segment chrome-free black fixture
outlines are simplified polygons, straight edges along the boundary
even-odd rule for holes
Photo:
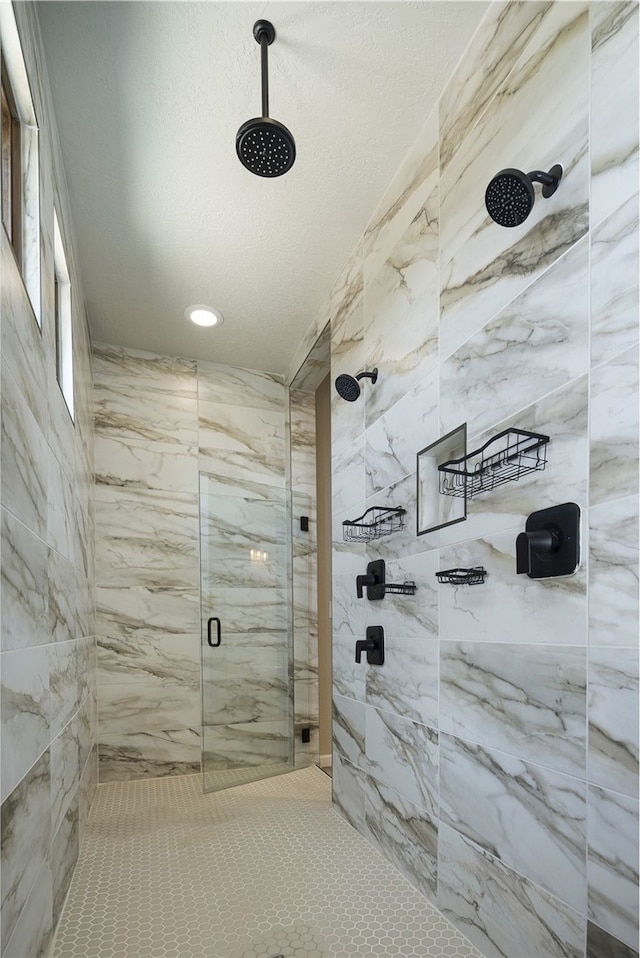
[[[384,628],[381,626],[369,626],[366,630],[366,639],[356,641],[355,654],[355,662],[360,664],[362,652],[366,652],[368,665],[376,665],[380,666],[384,664]]]
[[[571,575],[578,567],[580,555],[580,508],[576,503],[568,502],[530,514],[526,521],[525,531],[518,535],[516,541],[516,574],[526,574],[532,579]]]
[[[378,370],[376,366],[372,372],[363,371],[354,377],[347,374],[339,374],[335,381],[335,387],[340,397],[349,402],[355,402],[359,397],[361,391],[359,381],[363,378],[370,378],[372,383],[375,384],[378,377]]]
[[[534,182],[543,183],[542,195],[545,199],[551,197],[557,189],[563,174],[562,165],[556,164],[547,172],[535,170],[527,174],[517,169],[509,168],[500,171],[490,182],[485,192],[485,205],[488,213],[495,222],[504,227],[515,227],[521,225],[529,216],[535,201]]]
[[[363,597],[365,586],[368,600],[378,600],[383,599],[385,595],[390,593],[408,595],[416,595],[416,583],[412,580],[408,580],[403,583],[390,583],[386,581],[386,564],[384,558],[368,562],[366,574],[356,575],[356,591],[358,599]]]
[[[276,34],[272,23],[266,20],[259,20],[254,25],[252,34],[261,47],[262,97],[262,116],[248,120],[239,129],[236,138],[236,151],[241,162],[250,172],[263,177],[275,177],[283,175],[292,167],[296,157],[295,141],[291,133],[283,124],[269,116],[268,77],[268,46],[274,41]]]

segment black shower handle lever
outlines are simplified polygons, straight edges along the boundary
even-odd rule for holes
[[[209,647],[216,648],[221,645],[221,619],[215,616],[211,616],[207,622],[207,640]],[[212,641],[212,630],[211,626],[214,621],[216,624],[216,641]]]

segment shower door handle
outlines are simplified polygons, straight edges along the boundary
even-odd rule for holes
[[[208,619],[207,626],[207,640],[209,647],[216,648],[221,645],[221,622],[220,618],[213,616]],[[216,641],[212,641],[212,623],[216,622]]]

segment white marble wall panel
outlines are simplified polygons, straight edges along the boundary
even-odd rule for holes
[[[111,485],[143,490],[150,489],[164,490],[177,493],[197,489],[198,473],[197,451],[195,447],[181,447],[176,444],[135,440],[124,441],[96,434],[95,449],[95,460],[96,480],[98,484]]]
[[[584,647],[519,645],[502,643],[441,642],[440,677],[440,728],[445,731],[581,778],[585,777],[586,755],[586,656]]]
[[[176,589],[155,591],[151,588],[136,587],[129,589],[98,587],[96,591],[96,599],[99,633],[111,637],[127,638],[140,635],[152,638],[160,631],[172,634],[194,634],[200,631],[200,618],[199,597],[195,589]]]
[[[369,666],[366,673],[366,701],[368,705],[403,716],[416,722],[438,728],[438,680],[439,676],[438,653],[439,647],[437,637],[425,636],[410,638],[401,638],[385,631],[385,663],[383,667]]]
[[[20,784],[2,804],[1,815],[2,826],[1,853],[2,901],[1,915],[2,945],[3,952],[15,929],[21,912],[47,856],[51,837],[49,753],[47,749],[31,768]]]
[[[334,514],[348,510],[352,513],[348,518],[355,518],[363,513],[358,507],[365,499],[365,435],[361,432],[358,436],[343,444],[339,443],[336,450],[332,443],[332,508]]]
[[[441,370],[441,411],[443,432],[447,432],[466,420],[470,436],[487,427],[589,371],[589,241],[584,240],[552,266],[517,299],[491,320],[443,363]],[[558,296],[558,288],[563,289],[563,296]]]
[[[425,895],[431,898],[435,897],[437,882],[438,843],[437,820],[422,809],[403,798],[398,792],[381,784],[368,775],[365,782],[365,804],[366,828],[374,843],[393,864]]]
[[[525,46],[519,60],[470,134],[459,146],[441,180],[441,357],[448,356],[525,288],[586,232],[588,225],[589,170],[588,141],[589,29],[588,4],[580,2],[548,6],[539,27]],[[499,170],[509,166],[525,170],[547,168],[558,162],[565,168],[561,187],[549,201],[540,197],[526,222],[517,228],[503,229],[488,216],[484,203],[484,189]]]
[[[338,751],[334,749],[332,764],[333,791],[334,801],[338,809],[349,822],[360,832],[364,831],[365,825],[365,773],[342,758]]]
[[[615,789],[633,797],[638,797],[638,734],[639,720],[638,697],[638,649],[591,647],[589,651],[588,702],[589,736],[589,779],[592,783]]]
[[[198,398],[202,402],[215,402],[233,406],[241,406],[281,411],[285,400],[284,386],[281,376],[266,372],[202,361],[197,361]]]
[[[639,97],[638,92],[638,5],[632,2],[592,2],[590,8],[592,55],[590,96],[591,196],[591,224],[596,225],[637,190],[638,176]]]
[[[441,820],[520,874],[525,875],[581,913],[585,912],[586,894],[586,785],[578,780],[491,749],[487,749],[446,735],[440,735],[440,786]]]
[[[196,445],[198,424],[197,417],[198,400],[195,394],[183,395],[179,389],[173,389],[173,377],[167,377],[166,389],[145,389],[141,382],[131,385],[121,377],[112,379],[102,376],[97,378],[95,385],[95,429],[103,437],[126,441],[133,440],[190,446]],[[162,415],[158,415],[160,400],[162,404]]]
[[[386,634],[407,638],[436,636],[438,629],[438,595],[436,574],[438,561],[437,553],[433,551],[386,561],[385,577],[388,583],[399,584],[409,581],[416,583],[416,595],[387,593],[383,599],[370,602],[365,598],[359,601],[363,602],[365,625],[374,624],[383,625]]]
[[[213,576],[222,575],[222,570],[218,568],[230,560],[242,560],[247,567],[258,564],[257,560],[251,558],[252,550],[267,553],[270,559],[259,562],[267,565],[272,556],[277,559],[277,564],[282,570],[284,548],[287,541],[287,511],[284,502],[256,499],[249,497],[223,497],[207,495],[201,497],[200,535],[204,570]]]
[[[1,602],[2,614],[0,621],[3,651],[41,644],[48,641],[47,602],[48,579],[47,572],[47,546],[43,541],[3,508],[1,514]]]
[[[137,778],[150,777],[161,777],[178,774],[195,774],[201,770],[201,729],[197,728],[182,728],[175,730],[156,730],[101,734],[99,747],[100,759],[100,782],[115,781],[126,781]]]
[[[339,695],[333,695],[333,737],[334,751],[344,760],[365,770],[365,740],[366,706],[361,702]]]
[[[634,948],[628,946],[591,922],[587,922],[587,945],[586,958],[600,958],[605,955],[609,958],[638,958],[638,951]]]
[[[438,733],[429,727],[379,709],[366,707],[366,748],[367,772],[379,782],[391,787],[408,800],[433,816],[437,816],[438,798]]]
[[[219,725],[203,728],[203,745],[204,767],[220,769],[287,763],[289,754],[289,720],[275,722],[241,723],[225,726]]]
[[[154,636],[147,632],[135,632],[130,634],[98,637],[97,652],[98,683],[102,685],[111,684],[138,684],[142,682],[167,681],[173,680],[195,689],[199,688],[200,676],[200,634],[162,634]]]
[[[188,686],[173,679],[159,680],[151,682],[108,684],[99,687],[99,702],[101,734],[122,733],[134,731],[162,731],[198,726],[201,722],[201,709],[197,685]]]
[[[247,479],[278,487],[284,485],[284,410],[261,409],[225,405],[221,403],[199,402],[199,468],[208,474],[233,478],[240,481]]]
[[[356,635],[346,635],[334,634],[332,650],[333,655],[332,666],[332,677],[334,692],[353,698],[361,702],[365,701],[365,689],[366,665],[355,663],[355,649]]]
[[[264,633],[275,632],[283,635],[288,625],[288,594],[282,589],[271,588],[267,589],[254,588],[249,589],[239,587],[227,589],[216,588],[207,595],[203,595],[203,627],[209,615],[218,615],[222,621],[223,642],[225,633],[254,633],[259,636]]]
[[[4,958],[22,958],[26,955],[45,955],[52,939],[53,929],[52,912],[53,914],[52,887],[53,879],[50,862],[47,860],[39,874],[16,924],[11,939],[7,942]]]
[[[438,419],[438,385],[437,376],[428,376],[366,430],[366,493],[369,497],[415,471],[417,452],[437,439],[439,434]]]
[[[455,155],[461,141],[470,134],[478,120],[492,104],[493,99],[526,48],[532,36],[544,21],[545,4],[540,2],[518,3],[499,2],[494,4],[490,14],[482,20],[470,44],[447,84],[440,100],[440,164],[443,171]]]
[[[590,504],[595,505],[638,493],[638,434],[639,430],[638,395],[638,349],[634,348],[622,353],[609,362],[594,369],[591,374],[590,401]]]
[[[268,670],[264,668],[223,673],[217,670],[213,666],[212,682],[216,683],[205,689],[203,699],[202,722],[208,726],[250,723],[273,722],[286,719],[288,713],[289,693],[289,681],[287,671]],[[206,684],[207,678],[207,670],[202,677]]]
[[[580,958],[584,953],[584,917],[523,876],[517,874],[448,826],[441,824],[439,831],[438,905],[464,932],[481,953],[492,958],[510,958],[527,955],[543,955],[555,958]]]
[[[87,674],[92,666],[86,660],[87,656],[86,643],[91,640],[80,640],[54,643],[48,647],[49,659],[49,722],[51,737],[57,736],[75,714],[88,693],[88,685]]]
[[[87,613],[88,606],[93,606],[93,589],[90,583],[82,582],[79,572],[70,562],[54,550],[49,549],[47,555],[48,593],[46,597],[47,607],[47,633],[53,641],[63,642],[84,635],[95,635],[95,630],[91,615]]]
[[[588,916],[597,924],[634,949],[638,947],[638,801],[616,792],[590,785],[588,793],[589,844],[588,851]]]
[[[79,851],[80,839],[79,819],[80,809],[79,796],[76,794],[52,842],[51,849],[51,872],[53,880],[53,927],[57,925],[72,877]]]
[[[341,550],[334,550],[332,569],[332,609],[333,629],[335,634],[359,637],[363,635],[365,623],[366,599],[358,600],[356,596],[356,579],[359,574],[366,574],[367,561],[365,556],[356,552]]]
[[[43,434],[3,359],[1,375],[2,389],[0,460],[2,479],[2,501],[4,506],[40,537],[45,538],[47,519],[47,488],[48,448]]]
[[[130,490],[126,488],[97,485],[95,496],[96,521],[101,531],[96,547],[97,574],[100,585],[108,587],[191,588],[198,578],[198,501],[196,495],[152,490]]]
[[[484,583],[472,586],[440,585],[440,638],[447,641],[468,640],[477,641],[585,645],[587,641],[587,571],[586,552],[576,573],[570,576],[536,580],[516,574],[515,544],[517,536],[524,528],[524,523],[508,532],[440,549],[439,569],[463,568],[482,566],[488,571]]]
[[[49,719],[50,707],[49,684],[49,651],[45,645],[4,653],[2,658],[1,699],[2,728],[1,733],[1,800],[7,798],[49,744]]]
[[[117,392],[120,386],[124,389],[137,388],[146,393],[158,394],[157,398],[170,394],[184,398],[194,398],[197,394],[196,361],[103,344],[99,344],[94,347],[92,358],[93,377],[96,387],[108,384]]]
[[[624,646],[637,647],[638,641],[637,612],[638,608],[638,573],[639,569],[638,532],[639,501],[637,495],[592,508],[589,513],[589,627],[590,643],[597,645]]]
[[[636,193],[591,232],[591,365],[597,365],[612,358],[637,343],[639,335],[638,277],[639,244],[638,231],[638,194]]]
[[[50,767],[52,804],[51,809],[51,835],[55,835],[62,824],[72,802],[77,795],[81,771],[83,767],[80,763],[80,758],[82,727],[82,716],[77,716],[74,720],[70,721],[60,734],[52,741],[50,751]]]

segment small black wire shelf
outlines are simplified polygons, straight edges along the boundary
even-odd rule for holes
[[[369,507],[363,515],[353,520],[343,520],[343,541],[368,541],[390,535],[404,529],[406,510],[403,508]]]
[[[446,583],[456,585],[468,585],[483,584],[487,573],[483,566],[468,568],[457,568],[436,572],[439,583]]]
[[[392,594],[415,595],[417,587],[415,581],[408,580],[403,583],[385,583],[385,594]]]
[[[493,437],[478,449],[459,459],[452,459],[438,466],[440,477],[439,492],[444,495],[471,498],[477,494],[491,490],[509,481],[516,481],[530,472],[544,470],[547,462],[546,448],[551,438],[545,435],[518,429],[507,429]]]

